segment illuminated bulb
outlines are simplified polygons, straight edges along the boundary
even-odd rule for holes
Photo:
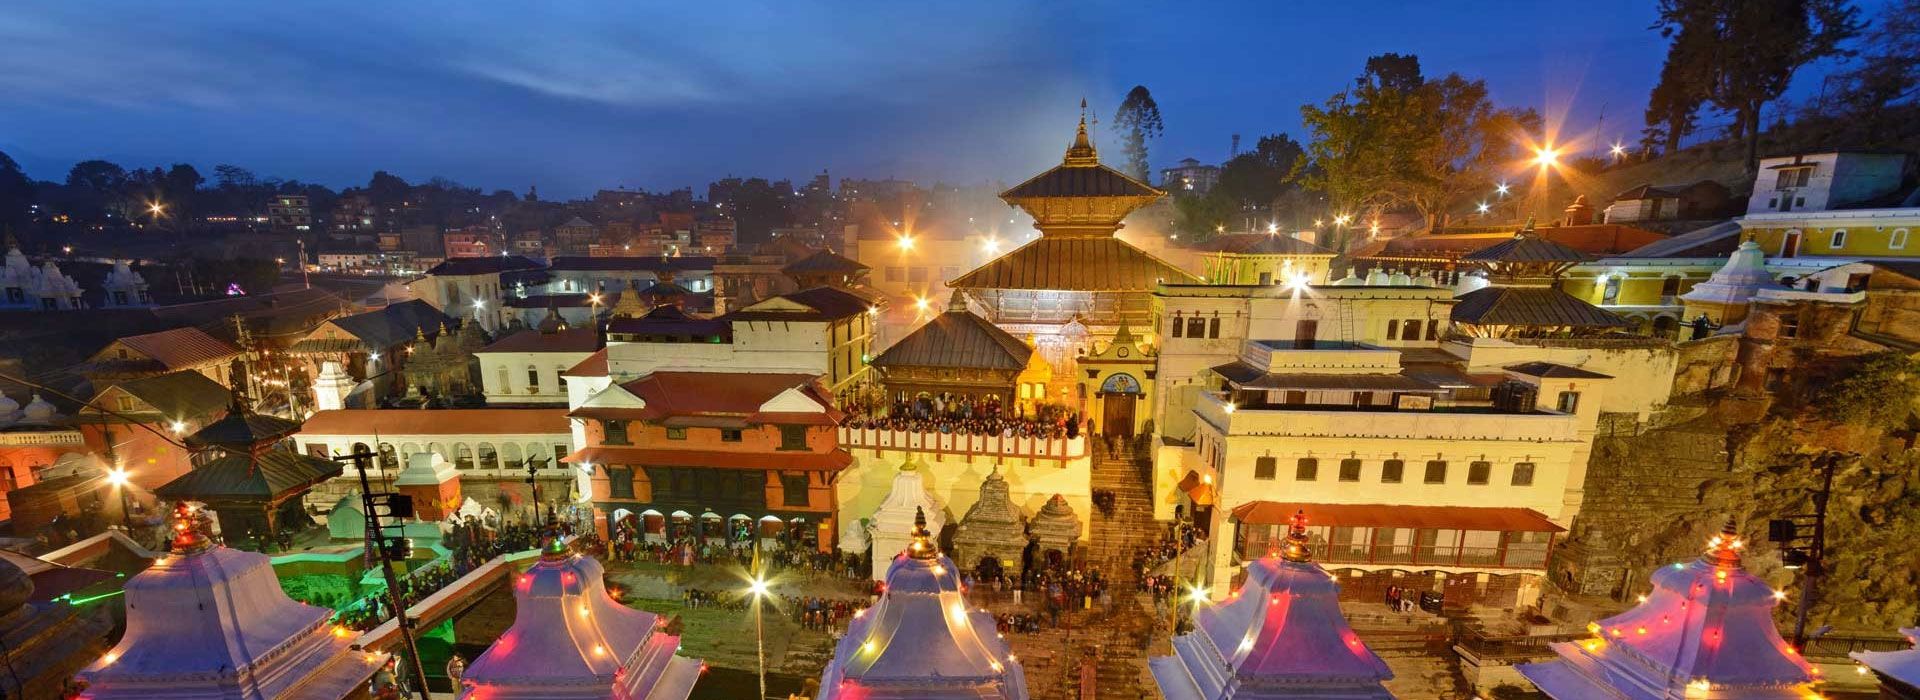
[[[964,621],[966,613],[964,607],[959,604],[954,604],[950,609],[950,613],[953,619],[957,622]]]
[[[992,255],[997,254],[999,248],[999,244],[997,240],[992,238],[988,238],[983,243],[983,248],[987,254]]]
[[[1212,475],[1208,474],[1202,476],[1202,483],[1210,485],[1213,481]]]
[[[914,242],[912,236],[903,234],[897,238],[898,247],[903,251],[913,250]]]
[[[1476,208],[1478,213],[1485,214],[1489,212],[1490,208],[1489,204],[1482,202],[1478,203]]]
[[[1547,168],[1555,165],[1559,154],[1557,150],[1550,147],[1543,147],[1535,149],[1535,154],[1534,162],[1542,168]]]
[[[1863,665],[1856,665],[1854,669],[1858,675],[1868,675],[1868,668]]]
[[[1642,594],[1636,597],[1639,603],[1644,603],[1648,602],[1649,598],[1646,594]]]
[[[996,661],[994,661],[989,663],[993,671],[998,672],[1003,671],[1003,665]]]
[[[597,656],[603,656],[607,653],[603,645],[596,645],[594,648],[594,654]]]
[[[579,608],[579,615],[583,618],[590,616],[590,611],[588,607],[583,603]]]
[[[1272,234],[1277,233],[1278,229],[1277,223],[1270,222],[1267,227],[1268,233]]]
[[[103,664],[110,665],[116,661],[118,657],[117,653],[112,653],[110,652],[103,657]]]
[[[869,640],[863,643],[861,647],[863,652],[870,653],[874,652],[877,647],[873,641]]]
[[[1224,407],[1224,411],[1229,414],[1234,413],[1236,409],[1236,405],[1233,403],[1227,403]]]
[[[1623,144],[1616,142],[1611,147],[1610,151],[1612,155],[1617,157],[1625,154],[1626,150]]]
[[[935,575],[938,576],[944,575],[944,567],[936,564],[931,568],[931,572]]]
[[[1783,600],[1788,596],[1784,590],[1774,590],[1773,593],[1773,597],[1777,600]]]
[[[1242,651],[1246,651],[1252,648],[1254,640],[1251,636],[1244,638],[1238,648]]]
[[[186,424],[181,421],[174,421],[171,426],[172,431],[176,433],[184,432],[186,428]]]

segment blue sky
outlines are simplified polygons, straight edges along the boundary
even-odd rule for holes
[[[1390,51],[1418,54],[1429,76],[1452,71],[1487,80],[1497,102],[1562,114],[1571,128],[1631,141],[1663,54],[1651,0],[1568,2],[1058,2],[875,3],[753,2],[305,2],[33,0],[0,9],[0,144],[36,178],[57,179],[76,160],[101,156],[126,165],[237,163],[262,174],[340,185],[363,184],[377,167],[416,182],[438,174],[477,186],[571,196],[619,185],[666,190],[733,174],[803,179],[825,167],[835,175],[963,182],[1020,179],[1060,157],[1084,95],[1105,120],[1129,87],[1146,84],[1161,106],[1169,130],[1152,150],[1156,167],[1189,155],[1215,163],[1225,157],[1231,134],[1300,133],[1298,106],[1323,100],[1357,75],[1367,55]]]

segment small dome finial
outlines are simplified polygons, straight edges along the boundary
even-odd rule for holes
[[[1307,517],[1303,510],[1298,510],[1290,519],[1288,532],[1279,551],[1279,556],[1287,562],[1303,563],[1311,561],[1310,538],[1307,529]]]
[[[1733,515],[1729,516],[1721,532],[1710,539],[1706,556],[1714,565],[1724,567],[1738,567],[1741,562],[1740,551],[1745,544],[1738,532]]]
[[[936,559],[939,555],[937,546],[932,540],[932,534],[928,531],[926,518],[923,507],[916,507],[914,524],[911,534],[912,540],[909,546],[909,555],[915,559]]]
[[[172,553],[183,555],[208,550],[212,544],[198,529],[198,515],[184,500],[176,503],[173,515],[173,527],[175,534],[171,542]]]
[[[1071,146],[1067,149],[1064,160],[1064,165],[1071,167],[1091,167],[1099,164],[1098,154],[1091,142],[1088,134],[1086,118],[1084,112],[1084,98],[1083,101],[1083,113],[1079,121],[1076,136]]]

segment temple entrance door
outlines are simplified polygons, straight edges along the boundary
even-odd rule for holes
[[[1109,393],[1104,395],[1102,407],[1103,419],[1102,434],[1130,439],[1134,436],[1134,412],[1139,394],[1131,394]]]

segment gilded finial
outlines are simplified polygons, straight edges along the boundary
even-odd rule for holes
[[[173,515],[173,527],[175,534],[171,542],[171,549],[173,553],[182,555],[196,553],[211,548],[211,542],[199,532],[197,525],[197,515],[185,501],[176,502]]]
[[[939,555],[936,544],[932,542],[932,536],[928,529],[923,507],[916,507],[914,526],[911,534],[912,540],[909,546],[909,555],[915,559],[936,559]]]
[[[1739,566],[1741,562],[1740,551],[1745,544],[1737,531],[1734,518],[1730,515],[1720,534],[1716,535],[1709,540],[1706,556],[1715,566],[1728,567]]]
[[[1075,139],[1071,146],[1067,149],[1063,165],[1070,167],[1086,167],[1097,166],[1099,162],[1097,152],[1091,143],[1088,133],[1086,118],[1084,114],[1080,118]]]
[[[1516,238],[1532,237],[1536,235],[1535,226],[1535,218],[1530,215],[1526,220],[1521,230],[1516,233]]]
[[[1284,561],[1299,563],[1305,563],[1311,561],[1310,540],[1307,529],[1307,517],[1302,509],[1291,517],[1288,532],[1278,554]]]

